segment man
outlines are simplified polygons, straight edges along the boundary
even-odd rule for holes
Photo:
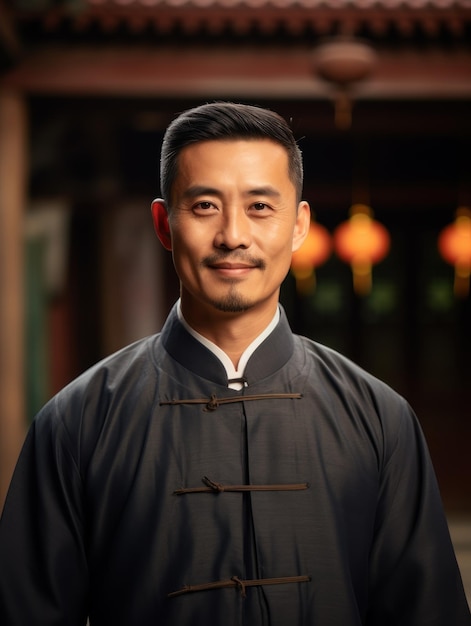
[[[162,244],[172,252],[182,294],[159,335],[139,341],[93,367],[49,402],[34,422],[21,455],[7,499],[0,530],[0,623],[5,626],[83,625],[89,615],[91,626],[358,626],[466,626],[471,621],[428,453],[417,420],[403,398],[338,354],[307,339],[293,335],[278,302],[280,285],[289,269],[291,254],[302,244],[309,226],[309,206],[301,199],[302,169],[300,152],[286,122],[270,111],[229,103],[211,103],[184,113],[169,126],[162,148],[161,188],[164,199],[151,204],[155,228]]]

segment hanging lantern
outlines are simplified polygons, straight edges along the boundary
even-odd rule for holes
[[[314,51],[314,69],[320,78],[334,86],[335,126],[340,129],[348,129],[351,125],[351,114],[353,99],[353,88],[369,77],[377,64],[377,55],[374,49],[368,43],[357,38],[345,36],[338,36],[321,41]]]
[[[389,253],[390,241],[389,233],[383,225],[372,219],[372,211],[368,206],[361,204],[354,204],[350,211],[350,219],[339,225],[334,233],[334,244],[335,250],[340,259],[352,266],[354,290],[359,295],[365,295],[370,292],[372,283],[372,266],[382,260]]]
[[[440,234],[438,240],[438,249],[443,259],[455,267],[454,292],[457,297],[467,297],[469,294],[469,286],[471,270],[471,210],[465,207],[460,207],[456,213],[456,218],[454,222],[443,229]]]
[[[298,292],[305,295],[315,289],[316,280],[315,277],[315,268],[321,265],[327,260],[331,253],[332,246],[331,237],[327,229],[315,222],[311,222],[308,234],[302,245],[297,251],[293,252],[291,266],[291,270],[295,277]]]

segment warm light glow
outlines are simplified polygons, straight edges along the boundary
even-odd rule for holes
[[[454,293],[459,297],[467,297],[469,294],[469,286],[471,270],[471,210],[465,207],[460,207],[456,213],[456,220],[441,231],[438,241],[438,249],[443,259],[450,264],[454,266],[455,270]]]
[[[351,265],[353,274],[355,292],[364,295],[371,291],[371,278],[372,266],[380,261],[388,254],[390,246],[390,239],[389,234],[385,227],[371,217],[372,212],[368,206],[361,204],[354,204],[350,212],[351,216],[349,220],[339,225],[334,234],[334,245],[336,253],[340,259]]]
[[[301,293],[306,294],[312,291],[315,287],[315,268],[323,264],[330,257],[332,246],[332,242],[329,232],[323,227],[315,222],[311,222],[310,228],[307,236],[301,247],[293,253],[292,258],[291,269],[296,279],[297,290]]]

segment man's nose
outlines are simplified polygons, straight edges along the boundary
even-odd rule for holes
[[[223,212],[221,216],[220,226],[215,238],[215,246],[218,248],[234,249],[241,248],[249,248],[251,241],[251,226],[250,219],[242,208],[235,207]]]

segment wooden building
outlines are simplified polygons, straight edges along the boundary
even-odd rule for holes
[[[61,0],[2,0],[0,16],[0,503],[29,419],[44,400],[97,359],[133,339],[158,329],[178,291],[170,259],[153,239],[149,213],[150,200],[158,194],[158,153],[163,130],[178,111],[205,101],[228,99],[269,106],[290,120],[305,158],[305,193],[317,220],[331,232],[347,218],[351,203],[367,202],[392,236],[389,256],[374,268],[372,292],[358,298],[352,288],[350,268],[333,255],[317,272],[317,288],[308,295],[297,294],[292,276],[283,287],[283,301],[294,329],[337,348],[394,386],[412,402],[426,432],[447,508],[460,511],[471,509],[471,463],[468,450],[471,431],[471,298],[453,294],[453,270],[439,255],[436,239],[460,206],[471,206],[471,0]],[[346,101],[351,106],[351,120],[341,116]]]

